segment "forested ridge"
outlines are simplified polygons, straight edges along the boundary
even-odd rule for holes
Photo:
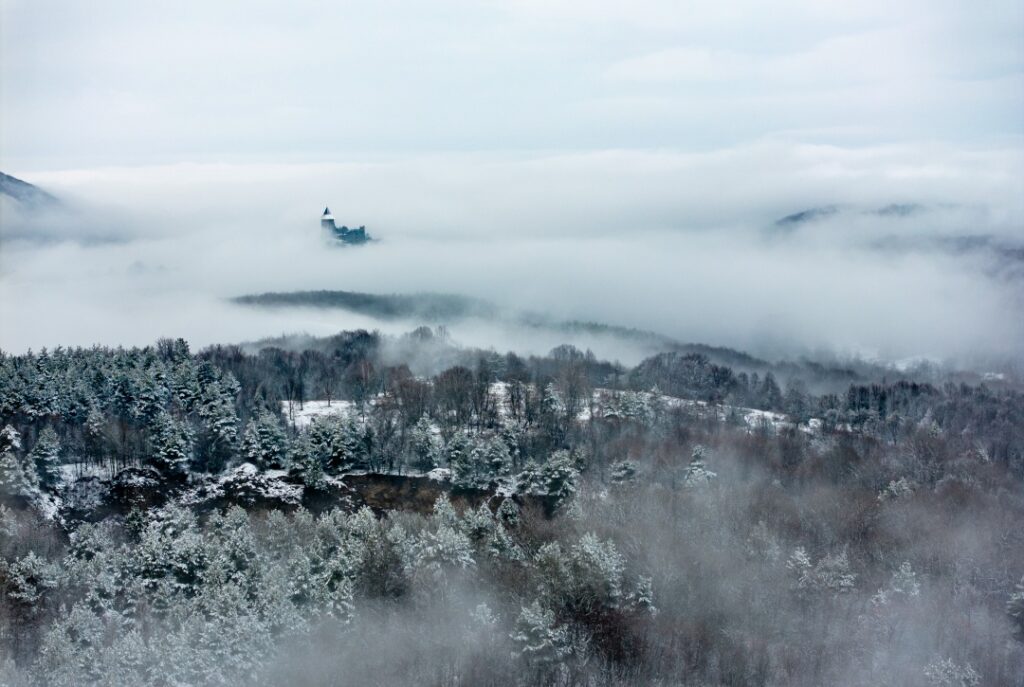
[[[807,363],[733,367],[697,351],[665,351],[629,368],[566,345],[538,357],[459,347],[440,330],[420,329],[398,338],[362,331],[192,351],[183,340],[162,340],[146,348],[57,349],[0,357],[0,684],[438,684],[937,685],[1024,684],[1024,396],[1012,383],[964,384],[957,375],[875,377]]]

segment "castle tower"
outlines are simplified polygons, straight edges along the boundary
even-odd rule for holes
[[[335,220],[328,207],[325,207],[324,213],[321,217],[321,228],[333,231],[336,229]]]

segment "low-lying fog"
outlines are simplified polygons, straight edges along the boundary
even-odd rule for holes
[[[989,359],[1020,360],[1024,352],[1022,159],[1020,149],[964,150],[927,146],[848,149],[767,141],[756,145],[702,154],[625,151],[580,154],[444,155],[317,164],[184,165],[27,173],[4,169],[57,195],[77,209],[56,228],[63,240],[11,239],[31,232],[31,220],[4,198],[4,241],[0,255],[0,347],[11,352],[61,345],[147,344],[162,336],[184,336],[195,346],[297,332],[320,335],[357,327],[406,332],[415,322],[384,323],[337,311],[252,309],[230,304],[225,299],[247,293],[304,289],[336,289],[385,293],[432,291],[477,296],[511,308],[653,330],[688,341],[730,346],[773,357],[825,350],[893,360],[924,355],[968,364]],[[546,351],[561,338],[506,324],[474,322],[451,326],[455,340],[503,349]],[[362,247],[329,247],[321,233],[318,216],[328,204],[340,224],[365,225],[378,242]],[[633,363],[640,354],[619,343],[592,341],[595,353]],[[810,221],[773,224],[781,217],[818,206],[831,208]]]

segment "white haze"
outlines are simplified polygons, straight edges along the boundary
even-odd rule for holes
[[[187,336],[196,346],[301,331],[319,335],[350,327],[410,328],[416,322],[381,323],[329,311],[250,311],[227,304],[228,296],[269,290],[340,289],[379,292],[438,291],[480,296],[509,307],[656,330],[681,339],[733,346],[772,356],[824,350],[895,359],[923,355],[988,365],[991,357],[1022,357],[1021,266],[984,249],[957,256],[934,242],[942,237],[991,236],[1012,248],[1022,240],[1024,148],[1024,7],[1018,0],[992,0],[984,6],[950,0],[867,0],[823,3],[816,0],[540,0],[323,2],[319,0],[95,0],[0,0],[0,170],[43,186],[83,208],[77,220],[54,215],[30,222],[4,202],[0,274],[0,347],[13,351],[57,345],[146,344],[161,336]],[[465,343],[542,352],[565,337],[500,323],[457,324],[453,334]],[[325,203],[347,224],[365,224],[382,242],[354,250],[328,250],[316,222]],[[780,216],[827,204],[843,212],[773,239],[764,231]],[[634,361],[645,352],[616,340],[583,338],[599,354]],[[907,217],[879,217],[869,212],[893,203],[924,206]]]
[[[40,172],[24,176],[81,208],[58,242],[7,241],[0,254],[0,344],[7,352],[58,345],[147,344],[162,336],[184,336],[196,346],[298,332],[321,335],[356,327],[405,332],[417,322],[383,323],[333,310],[255,310],[229,304],[226,298],[247,293],[304,289],[338,289],[379,293],[448,292],[482,297],[507,308],[654,330],[683,340],[730,346],[772,356],[824,350],[892,359],[920,356],[966,361],[1023,356],[1024,312],[1019,264],[1007,266],[989,252],[958,254],[919,245],[907,250],[878,250],[876,240],[986,235],[1019,246],[1024,218],[1021,149],[911,145],[844,148],[773,140],[706,153],[624,150],[571,154],[447,154],[361,158],[355,162],[304,164],[187,164]],[[465,343],[540,353],[568,337],[497,323],[454,324],[454,338]],[[341,223],[366,226],[381,241],[362,247],[334,248],[325,244],[317,221],[325,203]],[[776,218],[811,207],[833,204],[845,211],[781,237],[769,231]],[[583,339],[597,354],[635,362],[642,352],[608,339]],[[918,203],[923,209],[906,217],[880,217],[869,212],[892,203]],[[91,241],[92,236],[127,236],[118,242]]]

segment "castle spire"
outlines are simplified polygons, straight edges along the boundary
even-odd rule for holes
[[[325,207],[324,213],[321,217],[321,227],[324,229],[333,231],[335,228],[335,223],[334,218],[329,209],[329,207]]]

